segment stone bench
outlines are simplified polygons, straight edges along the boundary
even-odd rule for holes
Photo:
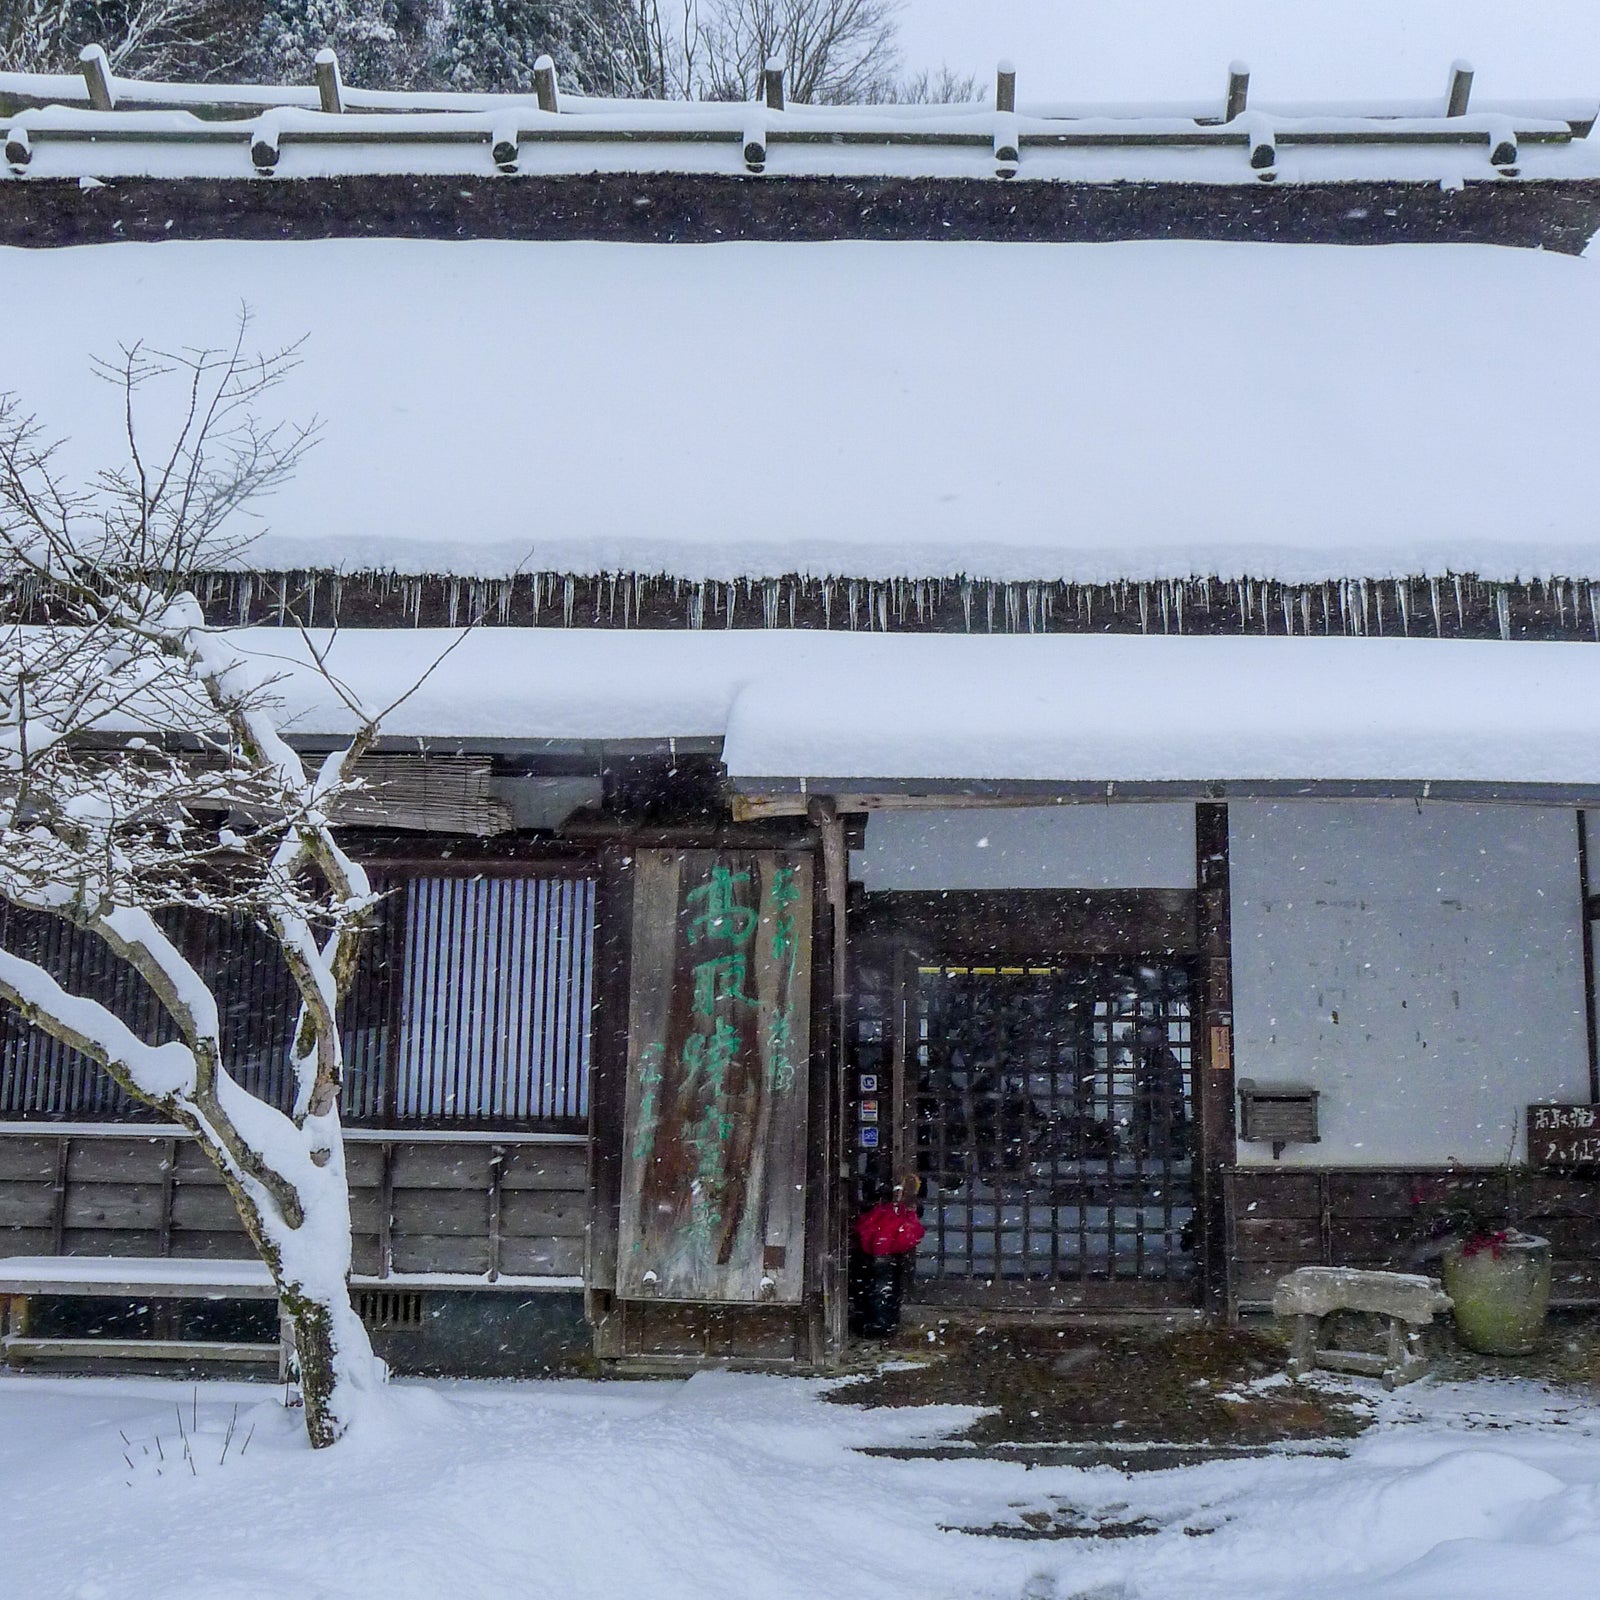
[[[289,1324],[280,1316],[280,1339],[274,1343],[247,1343],[192,1339],[38,1338],[29,1332],[29,1301],[42,1295],[142,1299],[277,1299],[277,1290],[264,1263],[254,1260],[199,1261],[152,1258],[25,1257],[0,1259],[0,1359],[15,1367],[36,1361],[137,1360],[209,1361],[274,1365],[283,1378],[292,1346]]]
[[[1421,1348],[1421,1331],[1437,1314],[1451,1310],[1453,1303],[1436,1280],[1422,1275],[1339,1267],[1310,1267],[1296,1269],[1278,1282],[1273,1299],[1274,1315],[1294,1322],[1288,1371],[1296,1379],[1318,1368],[1381,1378],[1387,1390],[1425,1375],[1429,1364]],[[1381,1316],[1388,1326],[1384,1353],[1364,1352],[1321,1343],[1324,1319],[1342,1310]]]

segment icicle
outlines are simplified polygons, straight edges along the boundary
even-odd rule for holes
[[[1410,614],[1409,593],[1409,580],[1396,580],[1396,596],[1404,635],[1409,637],[1409,618]]]
[[[235,591],[236,613],[239,625],[246,625],[249,620],[253,596],[253,582],[251,574],[246,573],[240,575],[235,581]]]
[[[1016,633],[1020,631],[1020,608],[1018,586],[1014,583],[1007,583],[1004,588],[1004,600],[1005,632]]]
[[[1464,610],[1461,579],[1459,575],[1452,575],[1453,587],[1458,619],[1458,631],[1464,634],[1465,630]]]
[[[1138,586],[1138,606],[1141,630],[1142,633],[1149,634],[1149,600],[1147,586],[1141,582]]]
[[[1092,630],[1093,624],[1092,614],[1093,602],[1093,589],[1086,586],[1084,593],[1086,609],[1086,618],[1088,630]]]
[[[1566,622],[1565,587],[1563,582],[1558,580],[1555,585],[1555,598],[1559,625],[1562,631],[1565,632]]]
[[[451,579],[447,586],[447,610],[448,626],[453,629],[458,626],[459,614],[459,606],[461,595],[461,586],[458,579]]]
[[[833,605],[834,585],[832,578],[823,579],[822,589],[823,593],[824,623],[826,628],[831,628],[831,623]]]
[[[1511,624],[1509,594],[1504,586],[1495,586],[1495,605],[1500,636],[1503,641],[1509,641],[1511,637]]]
[[[1378,635],[1382,636],[1386,633],[1385,622],[1384,598],[1381,583],[1373,585],[1374,596],[1376,604],[1377,624]]]
[[[973,609],[973,585],[970,579],[961,578],[960,594],[965,633],[972,633]]]
[[[1597,603],[1597,594],[1600,594],[1600,585],[1592,583],[1587,586],[1592,625],[1596,641],[1600,643],[1600,603]]]
[[[877,616],[879,632],[889,632],[889,605],[890,591],[888,586],[880,584],[878,588],[877,599]]]
[[[1442,620],[1438,579],[1431,576],[1428,581],[1431,612],[1434,620],[1436,637],[1442,637]]]
[[[1053,612],[1054,602],[1057,585],[1052,584],[1044,588],[1041,597],[1042,627],[1045,632],[1051,631],[1053,619]]]
[[[1039,631],[1039,588],[1037,584],[1031,583],[1025,586],[1026,617],[1027,631],[1031,634]]]
[[[995,611],[996,587],[993,580],[986,580],[985,585],[985,598],[987,631],[992,634],[995,630]]]
[[[1185,631],[1185,617],[1188,589],[1189,585],[1188,580],[1184,580],[1175,585],[1175,606],[1178,632],[1181,636]]]
[[[1301,616],[1302,634],[1308,636],[1312,633],[1312,624],[1311,596],[1309,590],[1303,587],[1299,591],[1299,605]]]
[[[1294,633],[1293,610],[1293,599],[1287,589],[1281,589],[1280,594],[1280,600],[1281,610],[1284,622],[1285,633],[1291,637]]]
[[[1162,634],[1170,633],[1170,610],[1168,590],[1165,584],[1157,584],[1158,607],[1161,620]]]

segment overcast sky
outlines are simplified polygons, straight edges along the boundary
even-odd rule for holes
[[[1371,98],[1442,93],[1451,60],[1465,56],[1476,68],[1475,92],[1490,97],[1579,95],[1600,100],[1600,0],[903,0],[901,38],[907,68],[944,64],[988,76],[999,57],[1010,56],[1018,67],[1020,98],[1160,99],[1219,93],[1229,60],[1242,57],[1252,68],[1252,93],[1264,98]]]

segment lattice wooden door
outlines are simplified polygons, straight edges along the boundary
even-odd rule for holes
[[[914,1140],[928,1234],[918,1255],[919,1279],[966,1280],[975,1287],[1059,1281],[1171,1286],[1178,1300],[1191,1294],[1196,1272],[1193,1251],[1193,1107],[1189,979],[1184,965],[1168,961],[1083,959],[1057,965],[1020,967],[926,966],[918,969],[912,1007],[909,1069]]]

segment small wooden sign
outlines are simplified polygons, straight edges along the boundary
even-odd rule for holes
[[[723,1303],[798,1303],[803,1291],[813,890],[811,857],[788,852],[639,850],[635,862],[629,1041],[616,1292],[624,1298]]]
[[[1527,1108],[1527,1143],[1529,1164],[1534,1167],[1568,1169],[1600,1166],[1600,1105],[1532,1105]]]

